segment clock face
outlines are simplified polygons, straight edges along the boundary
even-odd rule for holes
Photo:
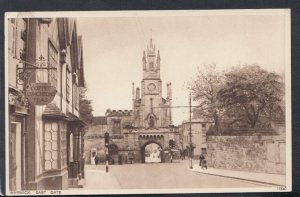
[[[154,91],[156,88],[155,84],[154,83],[150,83],[148,86],[148,90],[150,91]]]

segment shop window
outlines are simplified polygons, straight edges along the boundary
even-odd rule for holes
[[[74,137],[73,139],[73,134],[72,132],[69,136],[69,162],[73,162],[73,143]]]
[[[66,167],[67,165],[67,128],[66,124],[62,124],[62,126],[60,130],[61,136],[60,135],[61,149],[61,164],[62,168]]]
[[[49,41],[48,44],[48,54],[49,68],[56,68],[54,69],[49,69],[48,74],[48,82],[52,84],[53,86],[57,87],[57,79],[58,57],[58,53],[56,49],[53,44]]]
[[[57,122],[45,122],[44,127],[44,168],[46,171],[49,170],[53,170],[58,169],[58,160],[59,162],[58,155],[58,150],[59,152],[58,145],[58,139],[60,139],[58,135],[59,135],[59,126]]]

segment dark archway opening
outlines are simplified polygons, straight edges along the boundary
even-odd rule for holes
[[[118,147],[114,144],[110,144],[108,148],[109,156],[109,162],[110,164],[114,164],[118,162]]]

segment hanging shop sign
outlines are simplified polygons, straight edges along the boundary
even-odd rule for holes
[[[26,91],[26,95],[29,100],[30,104],[35,105],[46,105],[53,101],[57,91],[55,87],[49,83],[32,83],[27,87]]]

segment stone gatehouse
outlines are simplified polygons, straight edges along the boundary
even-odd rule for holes
[[[143,52],[142,63],[143,74],[141,84],[141,88],[135,88],[134,83],[132,83],[132,110],[115,110],[107,109],[104,117],[95,117],[94,121],[86,135],[85,152],[87,162],[92,162],[90,150],[97,149],[97,152],[102,155],[104,154],[104,134],[107,130],[110,134],[110,152],[112,157],[118,160],[121,154],[125,162],[129,155],[134,155],[134,162],[145,162],[145,152],[147,144],[157,144],[157,148],[160,152],[160,158],[161,162],[166,162],[169,154],[169,144],[170,140],[174,141],[176,145],[179,145],[179,136],[178,127],[175,127],[172,123],[172,98],[171,83],[167,83],[167,98],[162,98],[162,83],[160,75],[160,64],[161,60],[159,51],[157,51],[151,37],[147,50]]]

